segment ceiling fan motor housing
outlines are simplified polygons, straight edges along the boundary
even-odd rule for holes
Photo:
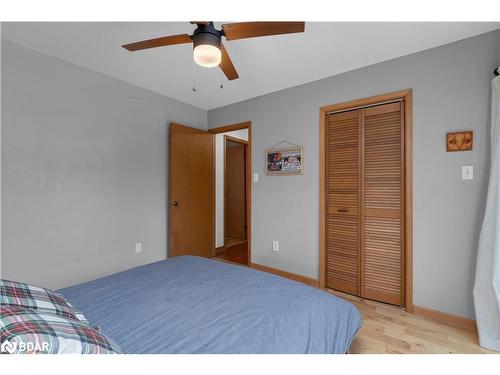
[[[195,48],[199,45],[210,45],[215,46],[220,49],[222,32],[216,29],[215,28],[213,22],[209,22],[207,25],[202,24],[198,24],[197,29],[193,33],[193,47]]]

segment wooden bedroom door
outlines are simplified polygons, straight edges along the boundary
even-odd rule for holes
[[[404,116],[402,103],[398,102],[384,104],[329,114],[326,123],[326,206],[326,286],[335,289],[360,296],[400,306],[404,306],[404,222],[404,153]]]
[[[208,132],[189,127],[171,123],[170,128],[169,188],[168,216],[169,220],[168,241],[169,247],[168,252],[171,257],[182,255],[194,255],[208,257],[212,257],[214,253],[215,213],[215,169],[214,135]]]

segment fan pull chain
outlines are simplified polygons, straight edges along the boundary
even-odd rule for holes
[[[197,86],[196,85],[196,64],[193,60],[193,78],[192,91],[196,93],[198,90]],[[219,69],[218,75],[219,73],[219,87],[222,91],[224,89],[224,85],[223,80],[224,82],[224,77],[221,71]]]
[[[196,81],[196,64],[193,59],[193,82],[192,91],[196,93],[197,92]]]
[[[220,69],[218,69],[220,84],[220,89],[223,90],[224,88],[223,82],[223,78],[222,73]]]

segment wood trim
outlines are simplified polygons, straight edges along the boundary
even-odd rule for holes
[[[414,305],[413,308],[413,314],[419,316],[436,321],[443,324],[462,329],[472,332],[477,333],[477,326],[475,320],[451,314],[443,312],[420,306]]]
[[[320,242],[319,265],[319,288],[326,288],[326,180],[326,125],[326,114],[320,110],[320,141],[319,150],[320,156],[319,160],[320,174],[320,210],[319,227]]]
[[[215,173],[216,167],[216,149],[215,134],[212,134],[211,139],[212,137],[212,153],[213,161],[212,159],[213,171],[214,171],[212,181],[213,179],[213,193],[214,191],[212,202],[212,210],[213,214],[212,225],[212,236],[211,241],[212,239],[211,253],[212,259],[216,254],[216,177]]]
[[[365,295],[365,281],[363,277],[365,265],[364,238],[364,233],[363,229],[365,222],[366,209],[364,209],[365,203],[365,176],[364,172],[365,168],[365,143],[364,145],[365,137],[365,118],[364,111],[360,109],[358,116],[358,124],[359,122],[358,135],[359,152],[358,161],[358,235],[359,239],[358,248],[358,268],[359,272],[358,279],[358,293]]]
[[[165,257],[167,260],[170,256],[170,251],[173,242],[171,237],[172,223],[170,209],[171,209],[170,205],[172,201],[172,182],[170,177],[170,173],[172,156],[172,141],[171,128],[172,124],[178,125],[177,124],[170,122],[167,131],[168,136],[167,140],[168,144],[168,157],[166,173],[167,176],[168,194],[166,205],[164,208],[167,215],[167,226],[166,230],[167,242]]]
[[[274,268],[250,262],[249,264],[250,268],[253,268],[261,271],[270,273],[290,279],[296,281],[310,285],[310,286],[318,288],[319,286],[319,280],[311,278],[293,273]]]
[[[249,142],[250,140],[250,135],[251,121],[247,121],[243,122],[230,125],[221,126],[221,127],[214,128],[207,130],[210,132],[216,134],[228,132],[245,129],[249,129]]]
[[[216,256],[225,252],[225,246],[222,246],[215,248],[215,256]]]
[[[387,102],[399,100],[404,100],[409,94],[411,98],[412,89],[403,90],[374,96],[350,101],[331,105],[324,106],[320,108],[320,114],[326,114],[330,112],[336,112],[377,105]]]
[[[413,208],[412,151],[412,120],[413,116],[412,107],[412,89],[398,91],[384,94],[321,107],[320,112],[320,200],[320,229],[319,280],[319,286],[325,289],[326,281],[326,186],[326,118],[329,113],[367,107],[400,100],[404,105],[404,111],[405,121],[404,125],[405,143],[405,208],[405,288],[404,295],[406,311],[413,312],[413,227]]]
[[[247,197],[247,233],[248,255],[248,263],[251,264],[252,245],[251,247],[252,239],[252,183],[253,160],[252,155],[253,142],[252,133],[252,127],[251,122],[248,122],[248,140],[249,144],[247,148],[247,189],[248,193],[246,199]]]
[[[407,156],[405,151],[406,149],[406,135],[405,129],[402,129],[400,136],[400,154],[403,162],[400,166],[400,183],[404,190],[406,184],[406,172],[405,174]],[[400,220],[401,226],[401,233],[400,244],[406,252],[406,201],[405,203],[406,194],[401,194],[400,199],[400,211],[398,219]],[[402,300],[398,303],[406,306],[406,292],[405,288],[406,282],[406,253],[400,260],[400,266],[402,270],[405,270],[405,273],[401,273],[400,277],[400,281]],[[400,120],[403,125],[405,122],[405,105],[400,105]],[[394,213],[388,210],[385,212],[388,214]]]
[[[238,138],[227,135],[224,135],[225,139],[226,140],[227,140],[238,143],[245,145],[248,145],[249,143],[248,141]]]
[[[246,197],[247,209],[247,233],[248,255],[248,262],[251,263],[252,245],[252,172],[253,168],[252,151],[252,126],[251,121],[247,121],[239,123],[231,125],[227,125],[207,130],[214,135],[214,151],[215,149],[215,134],[217,134],[244,129],[248,129],[248,137],[247,156],[246,160],[247,164],[247,178],[246,187],[248,192]],[[215,215],[216,189],[214,189],[214,223],[216,218]],[[216,229],[214,224],[214,250],[215,248],[215,231]],[[215,157],[215,150],[214,152],[214,159]],[[214,169],[214,176],[215,174],[215,167]],[[215,177],[214,179],[214,185],[215,183]],[[215,255],[215,249],[214,251],[214,257]]]
[[[412,90],[410,89],[405,92],[404,101],[405,125],[405,242],[405,304],[406,311],[410,312],[414,312],[413,297],[413,150],[413,101]]]
[[[223,160],[223,178],[224,180],[222,190],[223,188],[223,196],[222,201],[223,199],[223,245],[225,248],[226,244],[226,237],[227,231],[226,233],[227,215],[226,198],[227,184],[226,167],[227,169],[226,162],[226,157],[227,143],[226,145],[227,139],[227,135],[224,135],[223,142],[223,150],[222,154]],[[216,193],[217,195],[217,190]]]

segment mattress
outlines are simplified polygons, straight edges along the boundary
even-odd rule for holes
[[[310,286],[274,275],[245,267],[194,256],[182,256],[153,263],[60,290],[76,309],[83,311],[90,324],[99,326],[103,333],[115,341],[125,353],[346,353],[361,323],[360,314],[351,303]]]

